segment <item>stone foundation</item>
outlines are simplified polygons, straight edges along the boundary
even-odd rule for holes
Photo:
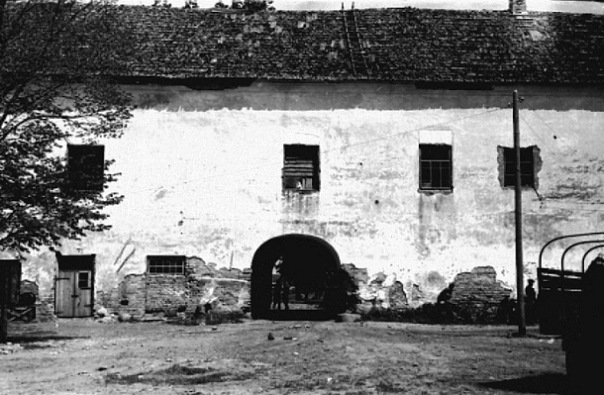
[[[106,307],[111,314],[127,314],[135,320],[142,320],[151,316],[170,317],[180,313],[189,317],[202,310],[209,303],[213,310],[233,311],[246,309],[250,300],[250,273],[238,270],[218,269],[213,265],[208,265],[199,258],[188,258],[185,274],[132,274],[125,276],[118,287],[108,292],[99,292],[96,299],[98,307]],[[382,273],[370,277],[365,269],[361,269],[352,264],[343,264],[342,268],[350,275],[358,289],[359,305],[358,310],[373,308],[400,310],[408,310],[426,304],[436,303],[437,292],[430,288],[422,290],[420,285],[410,282],[404,283]],[[495,316],[498,308],[505,299],[510,297],[512,290],[496,278],[496,271],[490,266],[475,267],[471,272],[459,273],[453,281],[455,285],[450,302],[464,315],[464,321],[469,322],[487,321]]]

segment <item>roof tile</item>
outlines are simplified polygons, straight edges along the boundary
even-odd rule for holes
[[[604,16],[586,14],[530,13],[517,17],[506,11],[421,10],[413,8],[310,12],[289,11],[263,12],[252,14],[135,6],[119,6],[119,11],[124,22],[134,27],[137,43],[137,56],[127,60],[130,76],[174,78],[210,78],[217,77],[322,80],[362,80],[459,82],[604,83]],[[356,24],[344,16],[346,12],[355,12]]]

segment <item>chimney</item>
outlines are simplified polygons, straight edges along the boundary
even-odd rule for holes
[[[509,0],[509,10],[513,15],[522,14],[527,12],[526,0]]]

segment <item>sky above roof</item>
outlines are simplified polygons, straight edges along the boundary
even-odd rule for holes
[[[273,6],[278,10],[340,10],[343,4],[345,9],[350,9],[354,3],[354,9],[413,7],[418,8],[441,9],[486,10],[504,10],[508,8],[508,0],[353,0],[274,0]],[[526,0],[528,11],[535,11],[581,13],[604,14],[604,2],[555,0]],[[118,0],[118,4],[139,5],[152,5],[155,0]],[[198,0],[199,8],[212,8],[219,0]],[[185,0],[168,0],[169,3],[176,7],[183,7]],[[229,6],[232,0],[222,0]]]

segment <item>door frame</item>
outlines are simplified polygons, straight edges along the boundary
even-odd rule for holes
[[[58,274],[55,278],[55,314],[57,314],[58,281],[71,281],[71,292],[72,296],[69,308],[71,313],[70,318],[92,317],[94,313],[95,293],[95,254],[81,255],[63,255],[58,253],[56,254],[58,265]],[[90,292],[90,303],[84,306],[90,308],[90,313],[83,315],[76,315],[76,303],[73,301],[75,292],[79,292],[79,272],[89,272],[89,283],[90,287],[85,289]],[[65,275],[69,272],[69,276]]]

